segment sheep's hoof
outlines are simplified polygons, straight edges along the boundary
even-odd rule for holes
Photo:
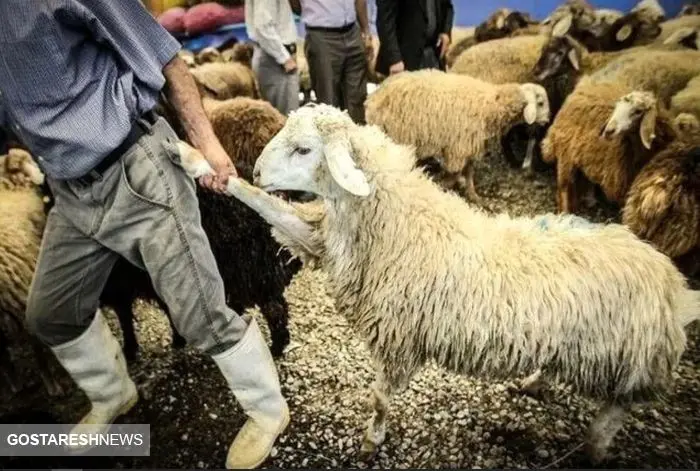
[[[373,443],[366,438],[363,441],[359,455],[360,461],[367,462],[373,460],[376,456],[378,452],[379,448],[375,443]]]

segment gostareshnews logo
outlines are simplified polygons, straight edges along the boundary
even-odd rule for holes
[[[75,424],[0,424],[0,456],[14,457],[25,456],[72,456],[76,455],[93,456],[150,456],[150,424],[113,424],[106,431],[102,425],[83,425],[74,430]]]

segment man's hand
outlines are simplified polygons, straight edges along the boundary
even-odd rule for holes
[[[397,74],[403,72],[405,69],[403,61],[394,64],[390,66],[389,71],[391,76],[392,75]]]
[[[290,73],[296,70],[297,66],[296,62],[293,57],[290,57],[284,64],[283,66],[286,73]]]
[[[438,44],[440,48],[440,59],[443,59],[448,51],[451,42],[450,39],[449,35],[443,33],[439,35]]]
[[[216,174],[215,176],[207,175],[200,178],[200,184],[204,187],[217,192],[221,193],[225,192],[229,176],[237,177],[237,172],[230,158],[221,146],[216,144],[212,145],[212,149],[202,153],[212,167]]]

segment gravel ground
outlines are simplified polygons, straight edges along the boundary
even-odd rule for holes
[[[331,300],[323,294],[324,274],[306,270],[300,272],[286,293],[291,307],[292,348],[278,364],[284,391],[291,405],[292,421],[265,466],[324,468],[330,467],[421,468],[456,467],[466,468],[533,467],[581,468],[590,466],[578,447],[596,406],[560,387],[550,387],[538,398],[516,394],[507,383],[489,383],[456,376],[431,367],[415,378],[408,390],[392,400],[387,439],[374,462],[358,462],[359,445],[364,424],[369,415],[366,400],[373,376],[366,349],[334,309]],[[30,458],[14,459],[0,458],[0,467],[96,467],[221,468],[224,463],[227,448],[244,419],[212,361],[188,349],[177,351],[170,349],[170,333],[166,317],[150,304],[140,303],[137,307],[137,331],[143,348],[140,360],[130,369],[141,390],[142,400],[123,421],[151,424],[152,446],[149,458]],[[697,324],[689,328],[689,347],[678,370],[674,390],[668,401],[635,410],[618,436],[611,460],[604,466],[612,468],[697,468],[700,461],[700,347],[700,329]],[[477,165],[476,184],[486,209],[524,215],[554,211],[554,178],[550,171],[528,178],[496,158],[490,158]],[[24,364],[28,388],[13,398],[0,390],[0,421],[7,423],[64,421],[73,423],[86,406],[85,397],[73,387],[65,397],[48,399],[31,372],[29,359]],[[585,214],[598,221],[616,219],[615,209],[597,206]]]

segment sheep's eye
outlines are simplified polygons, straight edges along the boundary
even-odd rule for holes
[[[297,153],[301,155],[307,155],[311,150],[310,148],[302,147],[298,147],[296,150]]]

